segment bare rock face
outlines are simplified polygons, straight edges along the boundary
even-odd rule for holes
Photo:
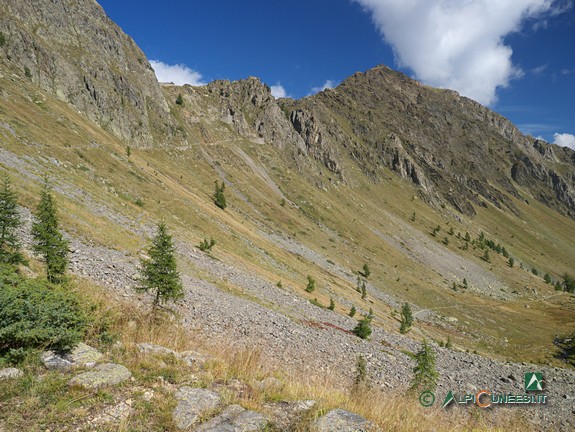
[[[23,375],[23,371],[19,369],[15,368],[4,368],[0,369],[0,381],[10,379],[15,379],[20,377]]]
[[[46,368],[52,370],[65,370],[77,367],[93,367],[104,355],[97,350],[83,343],[79,343],[71,352],[64,354],[59,354],[52,351],[47,351],[41,354],[41,359]]]
[[[336,409],[329,412],[325,415],[321,417],[316,421],[314,430],[317,432],[365,432],[373,430],[373,425],[365,418],[354,413],[349,412],[342,409]]]
[[[225,409],[223,413],[203,424],[195,430],[198,432],[254,432],[264,430],[267,423],[267,419],[262,414],[252,411],[247,410],[238,405],[231,405]]]
[[[152,69],[145,56],[130,37],[108,18],[102,8],[94,0],[63,0],[59,1],[39,0],[5,0],[0,11],[0,25],[7,41],[0,53],[0,60],[24,77],[58,98],[72,105],[90,119],[119,137],[128,140],[134,145],[149,145],[152,141],[151,124],[148,116],[151,111],[168,121],[168,107]]]
[[[131,373],[125,366],[112,363],[106,363],[97,366],[94,370],[82,373],[71,379],[68,384],[71,386],[79,386],[88,389],[97,389],[101,387],[117,385],[131,378]]]
[[[186,429],[198,422],[201,416],[219,407],[221,403],[221,398],[217,393],[209,390],[198,388],[193,388],[186,386],[179,389],[175,396],[178,403],[172,414],[173,419],[175,424],[178,429]]]

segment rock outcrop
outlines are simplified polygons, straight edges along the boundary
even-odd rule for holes
[[[101,7],[93,0],[32,1],[24,0],[5,0],[0,11],[0,23],[6,42],[0,52],[0,60],[5,62],[21,76],[63,101],[67,102],[90,119],[120,138],[128,140],[134,145],[148,146],[154,142],[151,113],[161,118],[162,123],[171,123],[168,107],[154,73],[143,52],[114,22],[109,19]]]

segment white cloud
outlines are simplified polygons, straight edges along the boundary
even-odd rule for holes
[[[201,86],[206,84],[202,79],[202,75],[198,72],[193,70],[187,66],[183,64],[170,65],[158,60],[150,60],[150,64],[154,70],[154,71],[159,82],[173,83],[179,85],[189,84],[193,86]]]
[[[288,97],[285,88],[278,82],[277,84],[270,87],[272,95],[277,99],[282,98]]]
[[[512,49],[504,43],[504,37],[520,30],[527,19],[537,21],[562,12],[554,4],[556,0],[354,0],[372,14],[373,20],[386,41],[392,46],[397,63],[412,70],[416,78],[432,86],[453,89],[484,104],[493,104],[496,100],[497,87],[506,87],[511,79],[522,76],[522,71],[511,62]]]
[[[567,133],[554,133],[553,138],[554,136],[554,144],[565,147],[568,147],[574,150],[575,150],[575,135]]]
[[[331,80],[326,80],[326,82],[321,86],[316,87],[312,87],[311,92],[307,95],[311,95],[317,93],[326,89],[330,89],[334,88],[337,84],[335,81]]]

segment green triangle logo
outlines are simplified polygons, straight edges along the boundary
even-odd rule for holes
[[[445,398],[445,399],[442,405],[442,409],[446,408],[454,399],[454,396],[452,391],[449,391]]]
[[[543,378],[542,373],[530,372],[525,374],[524,382],[526,391],[539,391],[543,390]]]

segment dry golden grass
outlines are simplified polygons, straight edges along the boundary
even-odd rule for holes
[[[333,408],[343,408],[366,417],[383,430],[404,431],[530,431],[530,427],[518,412],[492,417],[492,413],[473,409],[444,411],[438,408],[422,408],[415,396],[388,392],[370,387],[343,388],[328,376],[314,379],[279,368],[274,368],[264,362],[258,349],[235,349],[232,344],[215,346],[192,334],[180,324],[177,318],[167,310],[154,316],[150,314],[150,310],[122,300],[85,280],[78,280],[76,285],[79,293],[89,303],[98,306],[93,309],[93,322],[107,322],[109,331],[118,335],[123,349],[119,350],[112,348],[108,355],[127,366],[137,378],[136,385],[141,389],[147,386],[159,389],[164,398],[153,409],[141,400],[141,406],[127,422],[124,430],[138,430],[144,424],[162,425],[163,430],[172,430],[170,413],[174,406],[173,389],[178,385],[186,385],[220,388],[225,403],[238,403],[246,408],[271,414],[270,405],[279,401],[305,400],[309,399],[318,401],[315,407],[293,427],[296,432],[308,431],[313,420]],[[193,371],[194,380],[190,380],[190,370],[170,357],[145,355],[138,352],[135,345],[142,342],[147,342],[170,348],[178,352],[189,350],[197,351],[209,357],[204,369]],[[260,387],[257,382],[272,376],[280,380],[281,386]],[[243,385],[240,394],[228,390],[225,386],[239,380]],[[94,327],[87,340],[98,345],[97,333],[101,328]],[[160,376],[167,387],[157,387],[157,380]]]

